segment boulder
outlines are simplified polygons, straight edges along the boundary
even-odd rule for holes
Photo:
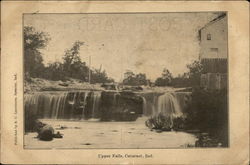
[[[38,137],[40,140],[49,141],[53,140],[54,135],[54,131],[53,127],[49,125],[47,125],[43,126],[39,131],[38,129]]]
[[[103,91],[101,96],[100,107],[99,114],[100,112],[100,117],[101,121],[108,121],[112,120],[117,121],[135,121],[143,112],[143,101],[141,97],[132,92],[123,91],[121,92],[111,92]]]

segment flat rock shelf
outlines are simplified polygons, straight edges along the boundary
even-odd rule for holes
[[[160,132],[152,131],[145,127],[145,122],[146,118],[140,116],[136,121],[128,122],[102,122],[91,119],[87,120],[76,121],[62,120],[45,119],[40,120],[54,127],[55,131],[59,131],[63,134],[63,138],[59,139],[55,139],[52,141],[41,141],[36,137],[38,133],[26,133],[24,141],[25,141],[25,149],[47,149],[51,148],[58,149],[72,149],[87,148],[91,149],[98,148],[100,149],[105,148],[162,148],[184,148],[190,146],[194,146],[197,139],[195,135],[189,133],[172,131],[168,132]]]

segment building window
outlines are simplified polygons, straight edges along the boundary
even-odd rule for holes
[[[211,40],[211,34],[207,34],[207,40]]]
[[[210,48],[210,51],[213,52],[218,52],[218,48]]]

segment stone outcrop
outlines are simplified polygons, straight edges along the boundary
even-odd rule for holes
[[[136,119],[137,119],[137,117],[143,114],[143,101],[141,97],[132,92],[102,92],[100,110],[100,114],[101,120],[105,120],[103,121],[109,120],[128,121],[132,121]]]

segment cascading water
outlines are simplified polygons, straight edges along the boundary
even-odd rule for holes
[[[68,104],[70,106],[69,110],[70,108],[70,119],[73,119],[74,117],[73,113],[74,115],[74,108],[76,104],[76,101],[77,93],[69,93],[69,97]]]
[[[80,102],[80,107],[82,110],[81,115],[81,119],[84,119],[85,117],[85,112],[84,114],[87,103],[87,98],[89,94],[89,92],[87,91],[80,96],[82,96]]]
[[[32,113],[37,115],[43,118],[53,118],[55,119],[60,117],[58,116],[65,112],[64,111],[67,95],[67,93],[63,92],[59,93],[56,93],[52,95],[48,95],[44,93],[39,93],[32,95],[25,95],[24,98],[25,110]]]
[[[183,109],[185,109],[185,103],[188,95],[189,97],[191,93],[183,92],[161,93],[157,92],[151,93],[137,93],[101,91],[79,91],[59,92],[53,91],[55,92],[40,92],[30,95],[24,95],[25,113],[27,114],[29,113],[36,116],[38,118],[61,119],[75,119],[103,118],[107,119],[112,118],[112,119],[117,118],[119,121],[119,117],[125,114],[130,114],[130,111],[139,115],[143,114],[145,116],[154,116],[160,114],[160,113],[166,116],[181,116],[183,113]],[[125,119],[127,118],[123,117]]]
[[[154,115],[158,115],[160,113],[164,116],[171,116],[178,117],[182,116],[182,111],[180,107],[179,103],[176,97],[175,93],[166,93],[163,95],[159,96],[157,104],[157,108],[155,109],[158,110],[154,112]]]
[[[157,101],[154,99],[150,115],[151,117],[147,120],[145,124],[150,128],[165,130],[169,130],[182,128],[181,124],[183,120],[181,119],[185,118],[184,111],[184,110],[187,105],[188,100],[189,101],[190,97],[190,93],[186,92],[167,92],[157,97]],[[147,104],[147,100],[145,99],[144,98],[144,102],[145,106]]]
[[[98,117],[98,112],[100,103],[101,93],[99,92],[94,92],[93,95],[93,101],[92,114],[92,118],[94,118]]]
[[[160,113],[167,116],[172,115],[178,117],[182,115],[186,105],[190,98],[190,92],[168,92],[166,93],[151,93],[145,94],[142,96],[143,102],[143,114],[146,116],[154,116],[159,114]]]
[[[133,93],[126,92],[110,91],[71,91],[67,92],[55,91],[49,92],[38,92],[31,95],[25,95],[24,98],[25,110],[25,114],[27,118],[32,118],[34,117],[40,119],[46,118],[47,119],[58,119],[79,120],[84,119],[97,118],[103,120],[128,120],[132,119],[130,114],[134,114],[133,119],[136,119],[137,115],[142,114],[142,101],[141,97]]]
[[[50,93],[46,92],[42,92],[36,93],[32,95],[25,95],[24,97],[25,111],[27,113],[31,113],[39,118],[62,119],[84,119],[87,117],[84,115],[88,114],[88,116],[95,117],[98,112],[99,108],[100,100],[101,96],[101,92],[96,91],[91,94],[93,95],[90,95],[90,91],[80,91],[76,92],[52,92]],[[91,107],[91,110],[87,111],[87,107],[89,110]]]
[[[54,103],[52,107],[52,118],[57,119],[59,116],[59,114],[62,114],[64,110],[65,104],[66,99],[67,95],[66,93],[63,93],[59,94],[59,96],[52,96],[52,101],[53,99]],[[49,105],[50,107],[50,104]]]
[[[157,100],[159,96],[160,95],[163,93],[145,93],[141,95],[143,102],[143,115],[147,116],[151,116],[154,111],[155,111]]]
[[[120,94],[121,93],[117,92],[113,94],[113,105],[114,107],[117,106],[118,96],[119,98]]]
[[[147,102],[145,98],[146,97],[142,97],[143,101],[143,114],[146,114]]]

